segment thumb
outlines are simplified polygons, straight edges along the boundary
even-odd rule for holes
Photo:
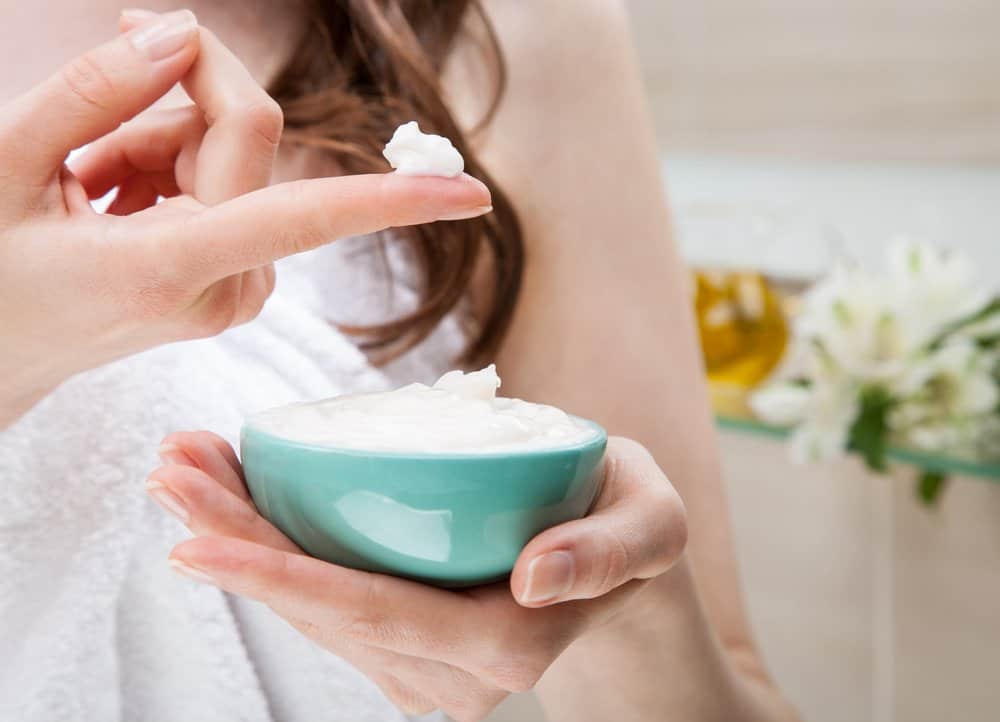
[[[11,107],[13,117],[0,143],[23,162],[9,165],[27,169],[36,176],[49,176],[70,151],[109,133],[159,99],[185,74],[197,55],[198,21],[190,11],[180,10],[161,15],[151,14],[140,26],[74,59],[54,75],[15,101]]]
[[[676,562],[684,550],[687,539],[686,511],[677,493],[649,454],[638,444],[622,439],[609,439],[602,490],[590,516],[554,527],[535,537],[520,554],[511,577],[511,591],[522,606],[539,607],[566,601],[600,597],[634,579],[649,579],[663,573]]]

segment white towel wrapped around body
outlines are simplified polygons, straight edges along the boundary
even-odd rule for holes
[[[243,415],[272,405],[360,390],[375,390],[439,375],[463,341],[455,319],[449,319],[412,356],[387,368],[377,370],[328,319],[357,319],[358,309],[391,313],[414,300],[406,284],[380,285],[373,282],[380,261],[371,239],[350,239],[279,264],[277,289],[258,320],[213,339],[167,345],[73,377],[0,435],[0,720],[24,722],[102,721],[147,722],[358,722],[403,719],[369,681],[340,659],[308,642],[264,607],[175,575],[165,562],[168,550],[188,533],[147,498],[142,480],[159,463],[155,452],[162,436],[174,430],[208,428],[235,442]]]

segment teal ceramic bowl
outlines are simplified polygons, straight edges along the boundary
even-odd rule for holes
[[[441,586],[469,586],[500,580],[509,574],[520,551],[531,538],[547,528],[585,515],[597,493],[607,434],[598,424],[583,420],[597,431],[596,437],[579,445],[548,450],[490,453],[373,452],[298,443],[267,434],[246,424],[241,431],[241,455],[248,487],[260,512],[312,556],[340,565],[401,576]]]

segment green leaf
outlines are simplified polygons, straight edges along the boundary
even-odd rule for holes
[[[996,313],[1000,313],[1000,295],[992,299],[989,303],[982,308],[946,326],[927,346],[927,350],[935,350],[941,346],[947,339],[951,335],[964,327],[983,320]]]
[[[882,473],[887,469],[886,454],[888,443],[888,430],[887,417],[893,403],[891,395],[882,387],[872,387],[862,391],[860,411],[848,431],[848,449],[860,454],[869,468]]]
[[[940,499],[940,497],[948,482],[948,477],[940,471],[924,470],[921,472],[915,487],[915,491],[918,497],[923,504],[928,507],[936,506]]]

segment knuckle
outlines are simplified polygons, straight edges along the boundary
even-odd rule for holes
[[[149,321],[158,320],[170,315],[182,307],[187,295],[183,287],[154,273],[139,274],[137,281],[132,284],[132,289],[126,300],[126,308],[128,315],[141,321]]]
[[[464,689],[458,694],[450,694],[446,693],[437,699],[439,708],[456,722],[479,722],[488,716],[497,705],[506,697],[507,693],[501,691],[481,688],[470,690]]]
[[[686,509],[679,496],[669,487],[663,486],[660,495],[665,498],[658,504],[663,539],[662,562],[661,567],[658,571],[664,571],[672,565],[684,552],[688,543],[689,531]]]
[[[263,309],[270,294],[261,293],[252,300],[250,308],[250,321],[258,316],[259,316]]]
[[[236,317],[230,325],[234,327],[246,324],[257,318],[263,309],[266,297],[259,298],[246,299]]]
[[[594,591],[596,595],[602,595],[615,588],[627,579],[632,562],[631,553],[628,546],[618,533],[611,529],[606,529],[602,546],[601,562],[597,566],[595,577],[597,581]]]
[[[224,287],[214,292],[210,291],[196,314],[194,321],[194,329],[199,335],[212,336],[218,335],[233,325],[238,316],[240,308],[240,301],[238,289],[234,289],[227,278]]]
[[[266,522],[260,515],[255,507],[248,503],[239,503],[232,505],[234,510],[232,513],[237,525],[241,528],[250,530],[250,536],[255,537],[254,530],[261,530],[266,526]]]
[[[270,249],[270,258],[278,258],[303,252],[321,246],[329,239],[320,218],[316,216],[316,209],[309,207],[307,195],[307,181],[290,181],[275,188],[281,188],[280,193],[285,197],[281,198],[283,207],[299,209],[301,222],[294,227],[284,226],[274,231],[266,247]]]
[[[639,461],[655,463],[652,456],[646,447],[642,444],[630,438],[624,437],[610,437],[608,446],[614,450],[618,456]]]
[[[397,708],[409,715],[422,715],[434,711],[437,707],[428,699],[403,683],[397,678],[391,675],[383,674],[377,682],[383,692]]]
[[[116,84],[109,72],[105,68],[98,57],[92,51],[76,58],[62,68],[61,77],[66,87],[70,93],[86,105],[102,111],[108,111],[108,99],[113,98],[117,91]]]
[[[175,489],[191,506],[198,510],[204,509],[211,497],[210,489],[204,482],[199,470],[184,467],[176,470],[171,482]]]
[[[642,499],[642,520],[639,527],[647,530],[641,538],[642,562],[641,568],[634,570],[639,578],[650,578],[658,575],[670,568],[685,551],[689,535],[686,507],[677,492],[661,473],[643,480],[643,484],[637,491]]]
[[[540,627],[526,619],[527,611],[515,610],[510,614],[496,620],[483,642],[486,648],[478,676],[489,681],[492,685],[508,692],[524,692],[533,688],[551,661],[556,656],[558,644],[552,633],[556,625]]]
[[[283,111],[278,103],[261,91],[263,98],[245,102],[226,110],[225,114],[216,121],[229,131],[242,138],[249,139],[252,148],[262,148],[271,153],[278,145],[282,135],[284,123]]]
[[[280,105],[269,96],[263,100],[249,106],[246,111],[248,127],[267,144],[271,146],[277,146],[280,141],[284,124],[284,116]]]
[[[395,629],[382,615],[369,613],[363,617],[352,620],[345,625],[342,630],[346,635],[363,644],[384,648],[391,647],[396,637]]]
[[[231,326],[235,317],[236,312],[233,304],[226,302],[222,302],[209,305],[206,310],[201,316],[197,324],[197,329],[199,333],[208,336],[214,336],[220,334]]]
[[[125,234],[123,227],[112,227],[105,242],[111,254],[117,275],[128,280],[124,286],[123,310],[128,317],[145,322],[158,321],[176,314],[192,301],[188,278],[180,270],[172,267],[169,257],[164,257],[155,251],[156,245],[151,252],[129,253],[118,253],[113,251],[128,249],[134,246],[133,239]]]
[[[264,270],[265,277],[264,290],[264,301],[272,295],[276,285],[276,273],[273,265],[268,265]]]
[[[331,648],[331,646],[328,632],[321,626],[309,620],[294,618],[289,618],[289,622],[293,628],[305,637],[311,640],[320,646],[326,648]]]
[[[528,692],[535,687],[546,669],[533,658],[515,655],[510,655],[506,659],[494,661],[484,670],[490,681],[498,687],[508,692],[519,693]]]
[[[294,586],[299,583],[297,559],[293,555],[285,554],[279,554],[270,561],[271,569],[271,577],[276,587],[285,587]],[[315,629],[318,633],[323,629],[317,624]]]
[[[350,637],[363,644],[378,647],[384,647],[397,641],[398,633],[396,627],[384,613],[379,590],[379,579],[377,575],[367,574],[365,584],[365,588],[360,597],[363,601],[358,605],[362,612],[345,624],[342,630]]]
[[[239,317],[239,322],[244,323],[256,318],[262,311],[274,288],[274,279],[273,274],[269,276],[263,271],[250,273],[261,274],[253,279],[248,279],[244,286],[247,291],[241,299],[242,307]]]

